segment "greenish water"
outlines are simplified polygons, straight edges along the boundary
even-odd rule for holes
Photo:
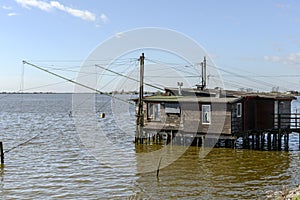
[[[155,173],[141,174],[137,181],[139,187],[143,188],[139,194],[142,197],[150,197],[154,199],[163,199],[164,197],[186,199],[254,199],[263,198],[267,190],[280,190],[284,186],[291,186],[299,184],[300,180],[299,170],[300,164],[299,152],[289,152],[245,150],[239,150],[220,148],[213,149],[203,158],[199,158],[199,152],[203,149],[195,147],[190,147],[183,156],[167,167],[160,171],[158,180]]]
[[[295,149],[298,144],[290,146],[295,150],[290,152],[278,151],[266,151],[217,148],[211,149],[207,155],[202,156],[204,149],[193,147],[188,148],[183,155],[166,167],[160,170],[158,178],[155,168],[152,172],[142,173],[140,169],[144,162],[142,154],[159,149],[162,146],[148,145],[136,145],[132,142],[134,138],[134,122],[127,124],[129,133],[122,131],[125,127],[117,127],[109,106],[110,100],[105,97],[99,98],[101,111],[106,113],[106,119],[99,119],[100,127],[104,130],[108,143],[101,151],[100,156],[94,157],[89,150],[82,142],[75,127],[73,119],[69,117],[73,97],[69,94],[27,94],[21,95],[15,94],[4,98],[0,94],[0,140],[3,141],[5,151],[9,150],[17,145],[34,137],[35,138],[5,154],[5,165],[0,174],[0,196],[4,199],[128,199],[132,198],[141,199],[257,199],[265,197],[268,190],[281,190],[283,186],[294,187],[300,183],[300,152]],[[168,150],[171,154],[182,150],[183,146],[169,146]],[[159,160],[153,159],[153,165],[157,167]],[[298,135],[289,138],[298,142]],[[162,163],[167,159],[163,156]]]

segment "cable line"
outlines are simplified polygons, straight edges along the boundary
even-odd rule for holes
[[[26,144],[36,138],[40,135],[40,133],[42,133],[41,131],[39,134],[38,134],[31,138],[22,143],[19,144],[5,151],[4,152],[4,153],[8,153],[13,150],[21,146]]]
[[[249,77],[250,76],[241,75],[234,72],[232,72],[228,70],[223,69],[219,67],[216,67],[216,69],[217,69],[224,72],[235,76],[236,77],[243,78],[247,80],[252,82],[261,84],[265,86],[274,87],[276,87],[276,85],[269,83],[265,81],[263,81]],[[208,65],[210,67],[214,67],[216,66]],[[282,87],[286,90],[288,90],[288,88],[286,88]]]
[[[134,105],[134,103],[127,101],[125,101],[125,100],[114,96],[103,92],[99,90],[83,84],[75,81],[71,79],[69,79],[65,77],[50,71],[36,65],[23,60],[23,64],[26,64],[32,66],[36,68],[52,75],[60,78],[75,84],[88,89],[96,92],[100,94],[106,95],[119,100],[130,104]]]
[[[119,73],[109,69],[107,69],[99,65],[95,64],[95,66],[110,72],[126,78],[132,80],[136,82],[138,82],[140,81],[133,78]],[[164,91],[164,88],[162,88],[152,85],[153,84],[143,83],[148,86],[159,90]]]

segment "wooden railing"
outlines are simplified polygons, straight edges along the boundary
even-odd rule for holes
[[[278,114],[270,116],[272,118],[273,118],[274,123],[273,124],[273,129],[300,129],[300,113],[280,113],[282,114]],[[231,127],[232,133],[237,133],[244,130],[243,125],[240,120],[234,120],[232,119],[231,123]]]
[[[274,128],[278,128],[278,129],[282,128],[299,129],[300,129],[300,114],[298,113],[283,113],[275,115],[274,116]]]

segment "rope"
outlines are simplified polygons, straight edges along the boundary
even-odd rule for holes
[[[34,139],[38,136],[40,135],[40,133],[36,135],[28,140],[27,140],[24,142],[17,145],[13,147],[8,150],[4,151],[4,153],[8,153],[13,150],[21,146],[26,144]]]
[[[67,78],[63,76],[50,71],[36,65],[23,60],[23,64],[26,64],[36,68],[52,75],[62,79],[70,82],[80,86],[96,92],[97,93],[112,97],[113,98],[117,99],[124,102],[134,105],[134,104],[123,99],[116,97],[115,97],[112,95],[104,93],[101,91],[91,87],[75,81],[71,79]]]
[[[132,80],[136,82],[139,82],[139,80],[133,78],[122,74],[112,70],[108,69],[105,68],[97,64],[95,64],[95,66],[107,71],[118,75],[126,78],[130,80]],[[164,88],[158,87],[154,85],[146,83],[144,83],[145,85],[159,90],[164,91]]]

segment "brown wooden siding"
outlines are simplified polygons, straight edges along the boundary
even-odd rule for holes
[[[144,104],[144,122],[145,128],[157,131],[179,130],[184,132],[204,134],[209,133],[235,134],[242,133],[246,131],[259,130],[274,129],[276,120],[275,121],[274,105],[275,101],[279,101],[278,112],[279,114],[290,113],[291,105],[290,100],[280,100],[255,96],[247,96],[233,103],[222,103],[184,102],[180,103],[181,112],[177,114],[167,114],[165,111],[165,105],[163,102],[160,107],[160,120],[157,121],[147,118],[147,103]],[[202,105],[211,105],[211,120],[210,124],[202,124]],[[282,128],[289,126],[289,118],[281,120]],[[238,116],[237,111],[237,105],[240,103],[242,107],[240,115],[242,116]]]
[[[209,133],[217,134],[221,132],[223,134],[231,134],[231,104],[222,103],[212,103],[214,104],[206,103],[189,103],[185,102],[180,104],[181,108],[181,111],[180,115],[172,114],[165,114],[164,104],[161,105],[161,121],[152,121],[149,119],[147,119],[147,113],[144,117],[144,122],[145,128],[157,131],[174,130],[182,130],[183,132],[204,134]],[[202,105],[211,105],[211,124],[202,124]],[[146,107],[143,111],[147,111]]]
[[[245,111],[244,116],[245,130],[257,130],[272,129],[274,126],[274,99],[261,98],[257,97],[253,98],[247,98],[247,96],[244,100],[244,106]]]
[[[238,133],[240,133],[244,131],[244,125],[243,127],[244,121],[244,116],[245,112],[244,111],[244,107],[243,100],[241,100],[236,102],[231,105],[231,109],[232,131],[233,134]],[[238,106],[236,106],[240,103],[242,107],[242,109],[241,116],[238,116],[237,113]]]

